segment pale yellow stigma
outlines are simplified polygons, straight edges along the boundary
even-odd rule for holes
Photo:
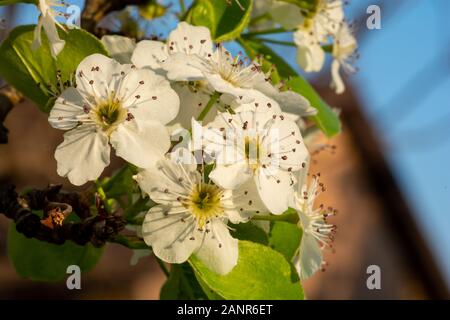
[[[251,137],[247,136],[244,139],[244,152],[246,160],[250,168],[252,168],[254,171],[258,169],[261,163],[261,156],[263,151],[262,151],[260,138],[259,136],[255,137]]]
[[[107,100],[102,102],[90,111],[92,120],[109,136],[117,127],[121,123],[127,119],[128,115],[126,109],[122,107],[121,102],[114,98],[110,98]]]
[[[194,216],[197,221],[197,227],[201,229],[207,224],[210,219],[217,217],[222,216],[224,212],[221,202],[222,193],[219,187],[211,184],[205,183],[201,183],[194,186],[190,194],[185,202],[185,206],[189,209],[190,213]]]

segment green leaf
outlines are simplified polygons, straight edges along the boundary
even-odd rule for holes
[[[170,276],[166,281],[161,289],[160,294],[160,300],[182,300],[205,299],[207,298],[202,288],[199,283],[198,283],[191,266],[187,263],[182,264],[173,264],[171,267]]]
[[[292,272],[291,267],[282,254],[264,245],[246,241],[239,241],[239,254],[238,263],[230,273],[221,276],[208,269],[198,258],[192,256],[189,261],[193,268],[197,277],[203,281],[204,285],[211,289],[215,294],[228,300],[235,299],[255,300],[264,299],[276,300],[280,299],[285,300],[291,300],[304,299],[303,291],[299,281],[291,282]]]
[[[138,223],[138,222],[142,223],[142,221],[137,221],[140,219],[136,219],[136,216],[143,212],[147,212],[151,207],[152,206],[150,202],[151,201],[149,198],[145,198],[139,197],[135,202],[130,205],[124,210],[123,217],[127,222]]]
[[[251,12],[253,4],[253,0],[239,0],[244,10],[241,9],[237,3],[228,4],[227,1],[221,0],[198,0],[190,10],[187,16],[187,21],[194,25],[209,27],[212,37],[217,42],[228,41],[238,38],[250,21]]]
[[[238,224],[231,224],[230,226],[232,230],[231,233],[232,236],[240,240],[245,240],[254,242],[266,245],[268,245],[269,241],[268,237],[265,231],[259,227],[252,223],[242,223]]]
[[[204,293],[210,301],[211,300],[225,300],[225,298],[216,293],[216,292],[209,287],[208,286],[202,278],[196,274],[195,273],[196,278]]]
[[[117,199],[125,195],[131,196],[131,194],[137,190],[137,185],[132,177],[135,173],[134,168],[128,165],[126,165],[120,169],[113,174],[110,178],[106,178],[103,180],[101,185],[105,194],[108,199],[110,198]]]
[[[8,253],[10,260],[18,274],[22,277],[37,281],[60,281],[68,277],[67,271],[67,267],[71,265],[75,265],[79,266],[83,273],[89,271],[96,265],[102,254],[103,250],[100,248],[96,248],[91,245],[81,246],[69,241],[62,245],[56,245],[34,239],[27,238],[17,231],[13,222],[10,226],[8,234]]]
[[[49,85],[56,89],[57,83],[57,70],[61,70],[61,78],[63,82],[73,78],[75,72],[78,65],[85,57],[95,53],[99,53],[107,55],[107,51],[99,40],[91,34],[81,29],[74,29],[65,31],[59,29],[60,37],[67,42],[64,48],[55,61],[52,57],[45,33],[42,34],[42,44],[40,48],[32,51],[31,47],[34,37],[34,25],[27,25],[25,26],[20,26],[14,29],[0,47],[0,55],[2,58],[2,63],[0,63],[0,74],[9,84],[13,86],[37,104],[42,111],[49,112],[54,104],[50,102],[52,97],[43,87]]]
[[[315,124],[324,132],[327,137],[331,137],[339,133],[341,129],[340,121],[338,116],[331,108],[320,96],[309,83],[309,82],[295,72],[295,70],[283,59],[267,46],[260,42],[249,40],[240,39],[239,42],[250,57],[254,59],[258,54],[262,55],[265,61],[269,62],[269,64],[263,64],[263,69],[266,73],[272,65],[276,67],[276,73],[272,75],[272,80],[275,80],[274,83],[278,83],[278,76],[285,79],[291,78],[285,83],[294,91],[300,94],[309,100],[310,104],[319,112],[314,116],[311,117]]]
[[[292,90],[303,95],[307,99],[308,99],[312,106],[316,108],[318,112],[315,116],[311,117],[316,124],[326,135],[326,136],[331,137],[337,134],[341,131],[341,124],[338,116],[324,100],[323,100],[309,83],[309,82],[300,76],[296,76],[288,81],[287,84]]]
[[[269,246],[275,250],[281,253],[285,257],[287,261],[292,261],[293,257],[297,252],[300,245],[302,235],[302,231],[297,225],[288,222],[280,221],[273,221],[271,224],[271,229],[269,235]]]

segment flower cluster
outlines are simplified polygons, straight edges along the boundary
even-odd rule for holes
[[[346,72],[353,73],[357,70],[353,65],[356,55],[357,43],[355,38],[352,34],[349,23],[345,20],[342,0],[328,0],[304,1],[297,4],[274,0],[263,0],[258,2],[252,14],[256,17],[263,17],[269,14],[272,19],[267,22],[263,18],[261,23],[256,25],[256,28],[269,27],[267,23],[272,24],[277,23],[287,30],[294,30],[293,34],[294,42],[297,47],[297,62],[305,72],[316,72],[322,70],[325,60],[325,56],[326,52],[330,52],[333,57],[331,72],[332,77],[331,86],[338,94],[344,92],[345,86],[339,72],[341,66]]]
[[[76,71],[76,86],[66,88],[57,99],[49,117],[50,124],[57,129],[66,130],[63,141],[55,152],[58,173],[78,185],[97,179],[109,163],[111,145],[117,155],[140,169],[134,177],[144,197],[149,197],[154,205],[146,214],[142,226],[142,237],[157,257],[169,263],[183,263],[193,254],[216,273],[225,274],[231,271],[238,261],[238,242],[230,233],[229,223],[250,223],[255,215],[280,215],[290,208],[297,210],[299,225],[305,232],[295,260],[301,278],[307,277],[319,269],[322,263],[321,247],[329,246],[336,228],[326,221],[333,212],[322,208],[314,209],[314,200],[322,186],[314,176],[308,189],[306,180],[310,154],[296,121],[306,116],[314,115],[317,111],[299,94],[274,86],[257,61],[250,61],[240,55],[234,56],[220,44],[213,44],[209,29],[181,22],[165,41],[144,40],[136,44],[117,36],[104,38],[112,57],[120,57],[119,61],[99,54],[90,55],[82,61]],[[171,143],[170,135],[175,127],[186,129],[190,140],[178,145]]]

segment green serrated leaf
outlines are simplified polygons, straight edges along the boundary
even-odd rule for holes
[[[7,245],[9,258],[16,271],[21,277],[37,281],[60,281],[68,277],[67,271],[67,267],[71,265],[78,265],[83,272],[87,272],[95,266],[102,255],[103,248],[96,248],[89,244],[85,246],[80,246],[68,240],[64,245],[56,245],[34,239],[30,239],[17,232],[13,222],[9,228]]]
[[[285,257],[287,261],[292,261],[293,257],[297,252],[300,245],[302,235],[302,231],[297,225],[288,222],[280,221],[273,221],[271,224],[271,229],[269,235],[269,246],[275,250],[281,253]]]
[[[0,47],[0,55],[2,58],[2,63],[0,63],[0,74],[9,84],[13,86],[37,104],[42,111],[49,112],[53,105],[51,102],[52,96],[42,87],[50,85],[56,88],[57,82],[56,71],[61,70],[61,77],[63,82],[72,78],[79,63],[87,56],[95,53],[99,53],[107,55],[107,51],[103,45],[95,36],[81,29],[74,29],[65,31],[59,30],[61,39],[66,41],[65,47],[58,56],[56,60],[52,58],[45,33],[42,34],[42,44],[39,49],[35,50],[30,49],[34,38],[34,25],[28,25],[24,26],[20,26],[11,31],[8,37]]]
[[[198,259],[193,255],[189,261],[195,272],[197,277],[201,279],[204,285],[211,289],[215,294],[228,300],[235,299],[246,299],[295,300],[300,300],[304,298],[302,287],[299,281],[292,282],[292,268],[282,254],[266,246],[257,243],[246,241],[239,241],[239,256],[238,263],[230,273],[221,276],[213,272]]]
[[[239,0],[243,8],[242,10],[237,3],[228,4],[227,1],[221,0],[198,0],[190,10],[187,17],[187,21],[194,25],[203,26],[208,27],[214,40],[217,42],[228,41],[238,38],[247,26],[250,20],[251,12],[253,4],[253,0]]]

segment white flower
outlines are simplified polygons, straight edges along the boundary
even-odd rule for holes
[[[188,56],[184,58],[189,60],[191,55],[206,56],[212,54],[212,42],[209,29],[204,27],[192,26],[185,22],[180,22],[175,30],[170,33],[166,43],[158,41],[146,40],[140,41],[137,45],[131,59],[133,64],[140,68],[149,68],[160,74],[165,74],[163,68],[163,64],[169,57],[178,53],[182,53]],[[173,123],[180,123],[183,127],[188,127],[192,117],[197,117],[207,103],[213,91],[206,83],[198,81],[181,81],[172,84],[173,89],[177,92],[180,97],[180,112],[177,117],[173,120]],[[213,119],[215,112],[210,112],[209,117],[203,120],[205,123]],[[184,67],[181,69],[190,74],[196,70]]]
[[[311,276],[317,271],[322,269],[324,264],[322,250],[325,247],[331,247],[336,229],[336,226],[327,222],[327,218],[334,215],[336,211],[331,208],[325,209],[322,205],[315,209],[314,202],[317,197],[324,188],[322,183],[319,183],[317,176],[314,176],[309,187],[302,181],[300,193],[296,194],[293,207],[297,210],[299,217],[299,226],[303,231],[302,238],[298,253],[294,259],[294,263],[299,275],[302,280]]]
[[[344,14],[341,0],[318,0],[313,10],[305,12],[304,19],[294,34],[294,40],[298,48],[297,57],[299,65],[307,72],[319,72],[323,65],[325,57],[325,53],[321,47],[328,42],[330,36],[335,35],[344,18]]]
[[[270,81],[270,76],[263,73],[260,65],[255,61],[248,63],[246,58],[241,59],[240,53],[235,57],[221,45],[218,45],[215,51],[210,55],[202,57],[195,55],[188,59],[184,55],[180,53],[173,55],[164,62],[163,66],[167,72],[167,76],[170,80],[177,81],[188,81],[199,82],[205,87],[211,87],[210,91],[215,91],[233,97],[241,103],[252,101],[249,91],[253,90],[257,90],[278,102],[283,110],[287,112],[292,112],[300,116],[305,116],[313,114],[317,111],[310,106],[309,102],[299,94],[289,91],[281,91],[279,87],[274,87]]]
[[[194,27],[182,21],[170,35],[167,44],[155,41],[141,41],[137,46],[132,58],[133,63],[139,67],[149,67],[167,75],[169,79],[176,82],[174,89],[181,95],[181,101],[188,101],[190,105],[182,104],[181,109],[195,110],[198,106],[204,106],[214,91],[230,96],[243,102],[252,101],[247,92],[253,88],[278,101],[284,111],[301,116],[308,116],[316,112],[305,98],[295,92],[281,91],[279,87],[274,87],[270,82],[270,78],[263,73],[259,64],[255,62],[250,62],[246,59],[241,59],[240,54],[234,58],[223,46],[218,45],[214,52],[209,29],[202,27]],[[199,108],[195,111],[183,116],[189,122],[191,117],[199,113],[203,108]],[[185,87],[184,91],[179,88]]]
[[[232,189],[248,181],[253,181],[264,204],[271,213],[280,214],[288,209],[289,202],[294,193],[293,186],[296,182],[296,173],[305,166],[308,153],[297,125],[280,112],[278,104],[273,100],[266,97],[266,101],[258,100],[259,102],[244,105],[234,114],[220,113],[213,122],[208,125],[202,141],[205,145],[205,152],[216,158],[216,166],[210,174],[210,178],[217,184],[223,187]]]
[[[145,218],[142,229],[145,242],[150,246],[157,257],[169,263],[184,263],[193,253],[214,272],[221,274],[226,274],[237,264],[238,254],[238,241],[231,236],[227,224],[228,220],[234,223],[247,222],[250,215],[254,214],[258,208],[258,198],[253,199],[256,193],[252,189],[251,184],[248,189],[244,186],[239,190],[232,191],[223,189],[204,180],[204,173],[196,170],[195,158],[190,165],[163,158],[156,166],[140,172],[135,178],[143,192],[147,193],[158,205],[150,209]]]
[[[99,54],[93,54],[82,61],[76,71],[76,87],[67,88],[56,101],[49,117],[49,123],[55,128],[69,131],[64,134],[64,142],[57,147],[55,154],[58,174],[68,178],[74,185],[81,185],[90,180],[96,180],[109,163],[110,149],[109,142],[115,149],[117,155],[137,166],[145,168],[154,164],[170,147],[169,133],[164,126],[176,116],[179,106],[179,98],[171,88],[166,79],[149,70],[139,70],[131,65],[122,65],[107,57]]]
[[[318,42],[314,34],[303,30],[299,30],[294,33],[294,40],[297,47],[297,62],[305,72],[317,72],[321,70],[325,60],[325,53],[323,50],[320,42]]]
[[[41,31],[43,27],[50,44],[50,49],[51,53],[54,58],[61,52],[65,45],[65,41],[60,38],[58,33],[57,26],[63,29],[65,28],[56,20],[56,16],[61,15],[59,12],[53,10],[52,6],[65,6],[65,4],[63,3],[54,2],[50,0],[40,0],[37,6],[40,12],[40,16],[39,18],[37,27],[35,29],[34,40],[32,46],[33,49],[37,49],[41,44]]]
[[[161,72],[163,71],[162,64],[170,57],[179,53],[186,55],[196,55],[203,57],[212,54],[212,42],[209,29],[205,27],[192,26],[185,22],[180,22],[175,30],[170,33],[166,43],[158,41],[146,40],[140,41],[137,45],[132,57],[133,64],[140,68],[148,67],[156,71]],[[179,72],[186,72],[188,75],[196,70],[186,70],[186,66]]]
[[[355,38],[352,34],[347,24],[342,24],[337,33],[335,39],[332,52],[334,59],[332,63],[331,69],[332,79],[331,86],[337,94],[343,93],[345,89],[344,83],[339,73],[339,70],[342,65],[344,71],[351,73],[356,72],[356,68],[352,64],[355,52],[357,48],[357,43]]]

